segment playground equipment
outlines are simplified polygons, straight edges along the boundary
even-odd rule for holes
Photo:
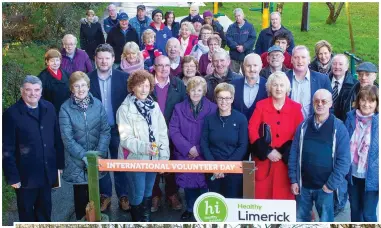
[[[350,58],[350,65],[351,73],[355,79],[357,79],[357,75],[358,76],[356,72],[356,62],[362,62],[362,59],[361,59],[354,54],[347,51],[345,51],[344,54],[349,56]]]
[[[225,16],[225,14],[219,13],[218,10],[218,2],[214,2],[213,5],[213,9],[214,19],[215,21],[218,17],[222,16]]]
[[[262,29],[268,28],[270,24],[270,15],[273,11],[274,13],[274,7],[275,3],[273,2],[263,2],[261,6],[261,8],[251,8],[248,10],[253,11],[261,12],[262,14]]]

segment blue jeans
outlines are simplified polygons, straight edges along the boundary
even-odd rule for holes
[[[194,204],[198,197],[204,193],[208,192],[208,189],[204,188],[184,188],[185,198],[187,206],[187,211],[192,212],[193,212],[193,208]]]
[[[115,190],[118,198],[129,195],[128,194],[127,187],[127,176],[126,178],[127,173],[125,172],[114,172],[114,178]],[[118,159],[118,149],[120,141],[120,139],[117,126],[111,128],[111,138],[109,147],[111,158],[112,159]],[[103,178],[99,180],[100,190],[100,194],[110,197],[112,196],[112,184],[110,174],[108,171],[107,173]]]
[[[156,176],[157,173],[151,172],[128,172],[127,174],[128,188],[129,195],[128,196],[130,203],[130,204],[135,206],[141,204],[142,202],[144,197],[151,197],[152,195],[152,191]]]
[[[314,203],[320,218],[319,222],[334,222],[334,208],[333,193],[325,193],[322,189],[318,189],[314,190],[302,187],[300,190],[300,194],[296,196],[297,208],[297,222],[311,222],[311,213],[313,205],[313,201]]]
[[[207,179],[209,190],[210,192],[214,192],[218,193],[222,195],[226,198],[240,198],[240,200],[243,196],[243,175],[241,174],[228,174],[230,173],[226,174],[224,178],[216,179],[213,181],[210,180],[211,175],[207,175]]]
[[[349,198],[351,210],[351,222],[377,222],[377,218],[376,209],[378,204],[379,196],[379,191],[365,191],[365,179],[359,178],[352,176],[353,185],[349,184],[348,187]]]

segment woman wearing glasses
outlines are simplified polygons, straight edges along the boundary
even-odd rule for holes
[[[251,152],[257,168],[255,178],[255,198],[260,199],[295,199],[290,189],[290,182],[288,176],[288,157],[294,135],[298,126],[303,120],[303,116],[301,110],[301,105],[291,100],[288,96],[291,90],[289,81],[285,73],[279,71],[270,75],[266,84],[266,89],[269,97],[258,102],[249,123],[248,129],[251,146]],[[267,133],[263,133],[264,124],[268,125],[270,129]]]
[[[200,31],[200,35],[201,39],[198,42],[193,48],[190,55],[194,56],[199,62],[201,56],[209,52],[209,48],[207,43],[208,39],[213,33],[213,29],[211,25],[203,25]]]
[[[86,156],[86,152],[91,150],[99,152],[98,156],[106,159],[111,136],[110,133],[110,127],[107,121],[107,115],[101,101],[94,97],[89,92],[90,79],[84,72],[76,71],[70,77],[70,83],[71,97],[62,104],[59,115],[59,121],[62,139],[65,149],[65,166],[62,177],[64,181],[73,184],[74,196],[74,202],[76,218],[78,220],[82,219],[85,214],[85,210],[86,206],[89,201],[87,168],[88,164]],[[103,173],[101,173],[100,177],[103,177]]]
[[[233,109],[232,106],[235,90],[233,85],[226,83],[219,83],[214,90],[214,95],[217,102],[218,109],[216,113],[210,115],[205,118],[202,132],[201,143],[201,154],[204,156],[205,160],[212,161],[242,161],[247,151],[248,140],[248,125],[246,117],[241,113]],[[242,174],[234,174],[214,173],[213,176],[208,176],[208,183],[209,191],[216,192],[228,198],[242,198],[242,190],[243,185]]]

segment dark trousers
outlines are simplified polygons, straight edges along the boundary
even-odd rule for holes
[[[114,172],[114,178],[115,190],[118,198],[129,195],[128,194],[127,187],[127,173],[125,172]],[[111,158],[112,159],[118,159],[118,149],[120,141],[120,140],[119,134],[117,126],[111,128],[111,139],[109,147]],[[112,196],[112,184],[111,177],[109,172],[107,172],[107,173],[103,178],[99,180],[100,190],[100,194],[110,197]]]
[[[377,216],[376,209],[378,204],[379,196],[379,191],[365,191],[365,179],[359,178],[352,176],[353,185],[348,184],[348,189],[350,205],[351,209],[351,222],[377,222]]]
[[[16,189],[17,204],[18,208],[19,218],[20,222],[51,222],[51,212],[52,208],[51,193],[51,186],[46,186],[44,187],[27,189],[29,188],[22,188]]]
[[[161,189],[160,189],[159,185],[161,177],[162,176],[164,177],[165,183],[165,193],[166,197],[172,196],[178,192],[178,186],[177,186],[174,173],[167,173],[163,174],[159,174],[156,176],[155,183],[153,188],[152,197],[157,197],[155,196],[161,197],[162,195]]]
[[[86,207],[89,201],[89,197],[88,186],[87,184],[82,184],[84,185],[73,185],[74,195],[74,203],[76,218],[78,220],[80,220],[85,216],[86,212]]]
[[[207,175],[206,174],[208,183],[209,191],[211,192],[215,192],[220,194],[227,198],[242,198],[243,196],[243,175],[241,174],[225,174],[225,178],[216,179],[212,181],[210,180],[211,176],[212,175]]]
[[[203,194],[207,192],[209,190],[206,188],[184,188],[185,198],[187,205],[187,211],[192,212],[193,212],[193,210],[194,204],[198,197]]]

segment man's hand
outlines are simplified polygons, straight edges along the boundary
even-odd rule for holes
[[[295,195],[299,195],[299,188],[298,183],[293,183],[291,186],[291,192]]]
[[[214,173],[215,178],[217,179],[224,178],[224,176],[225,178],[224,173]]]
[[[244,50],[243,46],[241,45],[239,45],[236,47],[237,51],[242,53]]]
[[[329,193],[328,194],[333,192],[333,191],[329,189],[325,184],[322,189],[325,193]]]
[[[199,156],[199,154],[197,150],[196,146],[194,146],[190,149],[188,157],[192,159],[194,159]]]
[[[19,182],[15,184],[10,185],[14,188],[17,189],[21,187],[21,182]]]
[[[273,162],[277,162],[282,159],[282,154],[281,154],[275,149],[273,149],[267,157],[269,157],[267,158]]]

